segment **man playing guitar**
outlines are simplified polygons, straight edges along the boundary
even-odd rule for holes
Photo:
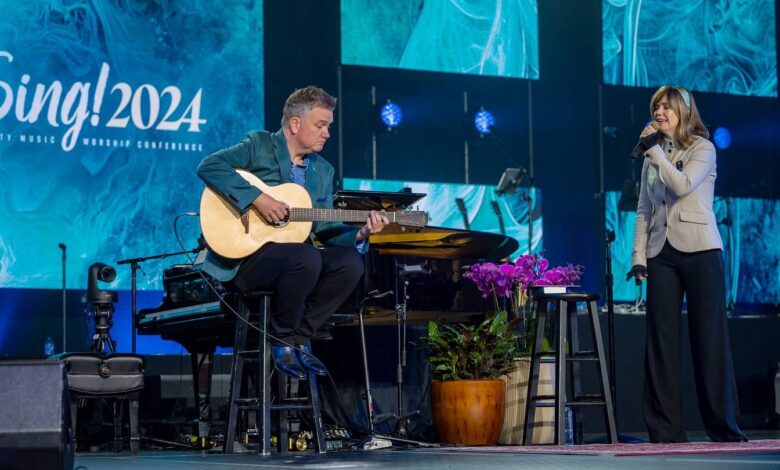
[[[310,232],[324,248],[300,241],[266,243],[245,258],[237,258],[214,249],[205,228],[204,233],[209,246],[203,268],[208,274],[242,292],[269,288],[275,292],[269,324],[272,354],[277,370],[303,380],[308,369],[322,375],[328,374],[325,366],[311,354],[310,338],[328,319],[339,305],[348,297],[363,274],[362,254],[366,252],[370,234],[380,232],[389,221],[383,212],[370,211],[361,227],[334,221],[314,221]],[[238,172],[249,173],[270,187],[291,183],[303,186],[311,200],[314,209],[333,209],[333,166],[318,154],[330,136],[329,127],[332,123],[336,99],[320,88],[310,86],[294,91],[285,101],[281,129],[276,132],[252,131],[239,143],[205,157],[198,166],[197,174],[206,184],[242,222],[247,235],[252,229],[250,215],[263,221],[263,226],[284,226],[290,219],[291,207],[284,201],[277,200]]]

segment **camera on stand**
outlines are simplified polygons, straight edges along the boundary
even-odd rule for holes
[[[88,276],[88,287],[85,301],[88,313],[94,319],[94,332],[92,338],[92,352],[105,353],[107,347],[109,352],[116,352],[116,342],[110,337],[110,330],[113,325],[113,316],[118,298],[117,291],[100,290],[97,282],[113,282],[116,277],[116,269],[110,266],[102,263],[94,263],[89,267]]]

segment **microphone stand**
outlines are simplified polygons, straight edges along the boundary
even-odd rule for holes
[[[64,243],[59,243],[58,246],[62,252],[61,260],[62,266],[62,351],[63,353],[67,351],[66,343],[67,339],[66,316],[67,311],[66,292],[67,294],[66,285],[66,252],[67,248]]]
[[[382,293],[378,293],[378,291],[372,291],[361,301],[359,311],[359,324],[364,376],[366,395],[365,393],[368,428],[368,435],[356,444],[354,448],[360,450],[373,450],[391,447],[398,444],[413,445],[421,447],[436,447],[436,444],[426,443],[388,435],[381,434],[375,431],[374,425],[396,417],[393,413],[387,413],[376,416],[374,414],[374,405],[371,393],[364,323],[364,318],[365,306],[369,301],[379,299],[389,295],[394,294],[392,290]],[[401,422],[403,417],[399,417]]]
[[[605,269],[606,309],[608,329],[608,362],[609,371],[608,376],[613,408],[613,416],[616,427],[617,438],[619,443],[642,443],[640,439],[617,432],[618,422],[618,412],[616,389],[616,359],[614,315],[614,278],[612,270],[612,244],[615,240],[616,236],[613,230],[606,229],[606,222],[605,218],[602,222],[605,230]],[[602,217],[606,217],[606,195],[602,187],[601,191],[596,195],[600,202]],[[588,442],[610,442],[609,436],[602,436]],[[634,162],[636,155],[632,150],[632,181],[635,181]]]
[[[612,264],[611,245],[615,238],[615,232],[607,229],[606,234],[605,276],[607,312],[608,332],[609,340],[608,345],[610,390],[612,397],[614,422],[617,423],[617,402],[615,380],[616,382],[614,318],[613,281]]]
[[[137,305],[137,270],[141,269],[139,263],[150,260],[157,259],[163,259],[172,256],[187,254],[195,254],[201,250],[196,249],[150,256],[144,257],[126,259],[117,262],[117,264],[130,264],[131,272],[131,335],[132,353],[136,353],[136,343],[137,329],[136,325]]]
[[[403,403],[403,372],[406,365],[407,348],[406,343],[407,308],[409,297],[407,288],[409,284],[408,276],[418,272],[424,272],[423,266],[415,265],[399,265],[396,257],[395,261],[396,269],[396,292],[400,282],[401,295],[397,296],[398,301],[395,306],[397,334],[397,355],[396,376],[398,405],[396,414],[388,413],[376,417],[377,424],[390,419],[396,418],[395,435],[405,439],[407,433],[406,425],[410,418],[420,416],[420,410],[415,410],[404,412]]]
[[[617,428],[618,416],[618,411],[616,389],[616,362],[615,358],[616,352],[615,344],[614,309],[614,302],[613,297],[614,291],[612,265],[611,245],[615,238],[615,232],[611,230],[606,230],[605,276],[608,332],[609,339],[608,342],[610,392],[612,396],[613,412],[613,416]],[[618,443],[639,443],[643,442],[641,439],[619,433],[616,428]],[[604,437],[605,441],[608,442],[608,437]]]

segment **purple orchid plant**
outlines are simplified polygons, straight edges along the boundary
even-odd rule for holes
[[[502,310],[499,306],[499,297],[511,299],[514,305],[518,305],[514,295],[524,296],[530,287],[537,286],[562,285],[570,285],[581,278],[583,266],[569,264],[561,266],[550,268],[549,261],[539,254],[527,254],[521,256],[513,263],[509,262],[498,264],[489,262],[479,263],[465,267],[464,277],[475,283],[483,298],[487,298],[492,294],[497,311]]]

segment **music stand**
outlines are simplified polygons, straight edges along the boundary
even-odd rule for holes
[[[514,193],[517,189],[526,171],[524,168],[506,168],[502,174],[496,187],[496,193],[500,195]]]
[[[344,190],[339,190],[334,195],[334,207],[341,209],[357,210],[396,211],[404,210],[427,195],[426,193],[415,193],[407,191],[394,192],[380,191]]]
[[[526,203],[528,215],[528,254],[533,254],[533,209],[532,205],[533,201],[532,196],[533,180],[526,169],[521,168],[509,168],[505,169],[500,178],[495,190],[497,195],[511,194],[515,193],[521,182],[525,179],[527,183],[527,194],[521,197]]]

